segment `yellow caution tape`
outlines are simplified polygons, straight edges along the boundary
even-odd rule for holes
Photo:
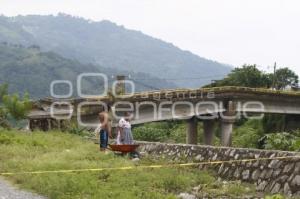
[[[68,173],[81,172],[85,172],[89,171],[90,172],[99,171],[120,170],[131,170],[141,168],[141,169],[154,168],[161,168],[174,167],[195,166],[203,165],[220,164],[226,163],[245,162],[249,162],[263,160],[273,160],[292,159],[296,159],[300,158],[300,156],[283,156],[279,157],[264,158],[246,159],[233,160],[217,161],[210,161],[194,163],[171,164],[159,165],[154,165],[134,166],[121,167],[109,168],[98,168],[82,169],[62,170],[34,171],[14,172],[6,172],[0,173],[0,175],[7,175],[28,174],[39,174],[58,173]]]

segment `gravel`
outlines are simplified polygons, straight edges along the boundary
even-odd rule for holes
[[[40,196],[36,194],[25,191],[20,190],[11,185],[10,183],[2,179],[0,179],[0,199],[47,199],[44,197]]]

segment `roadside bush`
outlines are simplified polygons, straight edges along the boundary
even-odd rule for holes
[[[248,121],[243,124],[245,125],[240,126],[240,127],[234,130],[233,141],[233,145],[237,147],[254,148],[258,148],[259,143],[259,139],[261,138],[263,130],[262,129],[262,125],[260,120],[248,120]]]
[[[294,131],[296,132],[288,133],[285,132],[281,133],[277,133],[269,134],[265,136],[265,148],[268,149],[284,150],[295,151],[299,151],[300,147],[300,142],[299,131]]]
[[[150,141],[156,142],[161,141],[163,141],[167,139],[167,135],[165,130],[157,128],[153,128],[144,126],[140,127],[138,127],[133,129],[133,136],[135,140]]]
[[[92,133],[90,133],[86,130],[87,129],[83,127],[79,127],[77,123],[72,121],[70,122],[65,124],[66,127],[64,128],[66,128],[65,131],[71,134],[82,136],[88,136]]]

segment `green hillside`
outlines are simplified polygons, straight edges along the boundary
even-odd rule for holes
[[[4,41],[12,43],[20,43],[26,46],[34,44],[40,45],[43,51],[52,51],[61,54],[62,56],[77,60],[83,63],[94,63],[110,68],[121,70],[140,72],[146,73],[164,79],[168,79],[180,87],[198,87],[205,84],[210,83],[211,79],[220,79],[232,69],[229,66],[200,57],[187,51],[182,50],[172,44],[146,35],[138,31],[128,30],[109,21],[104,21],[96,22],[63,14],[56,16],[43,16],[35,15],[11,17],[0,16],[0,41]],[[150,83],[156,82],[153,79]]]
[[[76,79],[79,74],[84,73],[96,72],[97,73],[103,73],[108,75],[110,85],[112,84],[112,80],[115,79],[115,75],[118,74],[130,75],[132,79],[139,77],[146,79],[150,79],[154,78],[148,75],[141,73],[136,73],[107,68],[96,65],[88,64],[83,64],[77,61],[67,59],[53,52],[41,52],[37,46],[25,47],[18,45],[13,45],[5,43],[0,43],[0,84],[8,83],[11,92],[16,92],[22,94],[27,91],[32,97],[37,98],[48,96],[50,95],[50,85],[53,80],[70,80],[73,85],[73,96],[77,96],[76,87]],[[100,93],[103,88],[103,81],[93,78],[88,79],[84,79],[82,85],[84,93],[91,94]],[[156,78],[155,82],[150,86],[160,88],[166,88],[173,87],[175,86],[163,80]],[[146,86],[150,83],[145,80],[140,80],[140,83],[136,83],[137,90],[153,89]],[[56,94],[66,94],[68,87],[59,86],[55,88]]]

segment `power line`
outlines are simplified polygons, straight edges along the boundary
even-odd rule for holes
[[[134,81],[135,80],[184,80],[199,79],[204,79],[219,78],[223,78],[226,76],[224,75],[218,75],[220,76],[215,75],[213,76],[204,76],[194,77],[196,76],[192,77],[188,77],[174,78],[137,78],[131,79],[129,79]]]
[[[135,80],[133,80],[134,82],[143,86],[147,88],[153,89],[156,90],[160,90],[161,88],[154,87],[154,86],[143,83]]]

